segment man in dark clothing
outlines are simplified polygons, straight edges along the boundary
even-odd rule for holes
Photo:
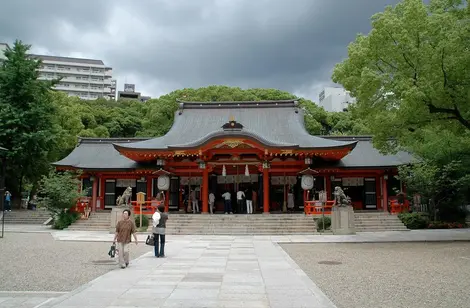
[[[158,258],[162,258],[165,257],[164,250],[165,244],[165,240],[166,222],[168,219],[168,213],[164,212],[165,208],[164,204],[160,204],[157,208],[157,209],[160,214],[160,219],[157,225],[154,229],[153,231],[154,235],[155,254]]]

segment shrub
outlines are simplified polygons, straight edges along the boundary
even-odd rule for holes
[[[78,200],[83,195],[77,189],[80,184],[80,180],[78,179],[79,173],[67,172],[58,172],[52,171],[47,175],[42,178],[40,184],[39,194],[43,196],[39,198],[38,203],[56,216],[64,215],[70,209],[75,206]]]
[[[327,216],[319,218],[316,221],[317,231],[319,231],[323,230],[323,226],[325,230],[329,229],[331,225],[331,218]]]
[[[138,215],[139,216],[135,216],[135,224],[137,228],[144,227],[148,227],[149,225],[149,218],[147,216],[143,215]],[[140,217],[142,216],[142,226],[140,226]]]
[[[423,229],[428,227],[429,221],[427,217],[426,216],[419,213],[402,213],[398,215],[398,217],[408,229]]]
[[[54,218],[53,228],[56,229],[62,230],[62,229],[66,228],[77,220],[80,216],[80,214],[73,212],[68,211],[65,211],[61,212],[57,215]]]
[[[437,221],[433,221],[429,223],[428,228],[431,229],[444,229],[461,228],[465,228],[466,226],[466,224],[455,222],[450,223]]]

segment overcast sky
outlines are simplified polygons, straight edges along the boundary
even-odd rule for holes
[[[243,88],[261,87],[282,89],[316,101],[321,88],[331,84],[331,73],[335,64],[347,56],[347,45],[358,33],[369,33],[371,15],[384,9],[386,5],[396,4],[398,0],[144,0],[137,1],[115,0],[85,0],[75,1],[53,0],[8,0],[2,2],[0,13],[0,42],[12,43],[16,38],[33,45],[32,53],[100,59],[113,68],[113,75],[118,81],[118,87],[121,91],[124,83],[136,83],[136,89],[145,95],[158,96],[179,88],[218,85],[239,86]]]

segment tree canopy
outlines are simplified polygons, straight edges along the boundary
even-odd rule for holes
[[[331,134],[364,134],[368,132],[366,126],[351,113],[328,113],[311,101],[277,89],[242,89],[237,87],[219,86],[212,86],[196,89],[189,88],[177,90],[144,103],[131,100],[109,101],[102,98],[90,101],[68,96],[64,93],[52,89],[57,80],[47,81],[38,79],[38,72],[41,62],[28,56],[29,46],[17,41],[12,48],[5,52],[6,60],[0,65],[0,146],[9,149],[9,168],[7,172],[7,184],[10,190],[19,195],[23,183],[34,189],[43,175],[49,174],[50,163],[59,160],[69,154],[76,145],[78,137],[153,137],[163,135],[171,128],[178,105],[178,101],[248,101],[298,99],[301,107],[305,112],[305,122],[307,131],[314,135]]]
[[[38,69],[40,65],[40,61],[28,57],[27,53],[31,46],[16,41],[11,49],[7,48],[4,53],[6,60],[1,63],[0,74],[0,146],[8,148],[7,157],[8,163],[7,174],[7,182],[17,187],[21,186],[24,177],[36,181],[50,168],[49,164],[51,159],[52,149],[56,147],[56,136],[60,128],[54,124],[54,117],[56,110],[50,90],[56,81],[44,81],[38,80]]]
[[[376,146],[385,151],[395,150],[397,145],[408,145],[418,142],[423,138],[421,130],[430,131],[449,130],[452,134],[468,138],[470,131],[470,26],[469,20],[470,10],[468,2],[461,0],[431,0],[427,5],[421,0],[403,0],[394,7],[388,6],[384,12],[372,16],[372,29],[368,35],[360,35],[348,46],[348,58],[335,67],[332,80],[343,85],[357,100],[358,114],[366,120],[370,129],[374,135]],[[389,143],[392,138],[398,143]]]

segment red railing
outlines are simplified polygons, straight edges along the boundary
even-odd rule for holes
[[[314,201],[305,201],[304,204],[304,211],[306,215],[321,215],[322,213],[322,203],[319,201]],[[327,215],[331,215],[332,207],[335,201],[331,200],[327,201],[324,207],[324,214]]]
[[[77,202],[75,206],[70,209],[71,212],[75,212],[81,214],[82,216],[81,218],[87,219],[91,211],[90,200],[92,199],[88,197],[81,197]]]
[[[391,199],[393,200],[389,200],[390,204],[390,213],[393,214],[399,214],[405,212],[409,212],[409,201],[407,200],[405,200],[403,204],[401,204],[395,199]]]
[[[140,204],[137,203],[137,201],[131,201],[131,204],[134,215],[150,215],[154,214],[158,206],[158,205],[163,204],[163,201],[159,201],[154,200],[150,201],[145,201],[142,205],[142,213]]]

